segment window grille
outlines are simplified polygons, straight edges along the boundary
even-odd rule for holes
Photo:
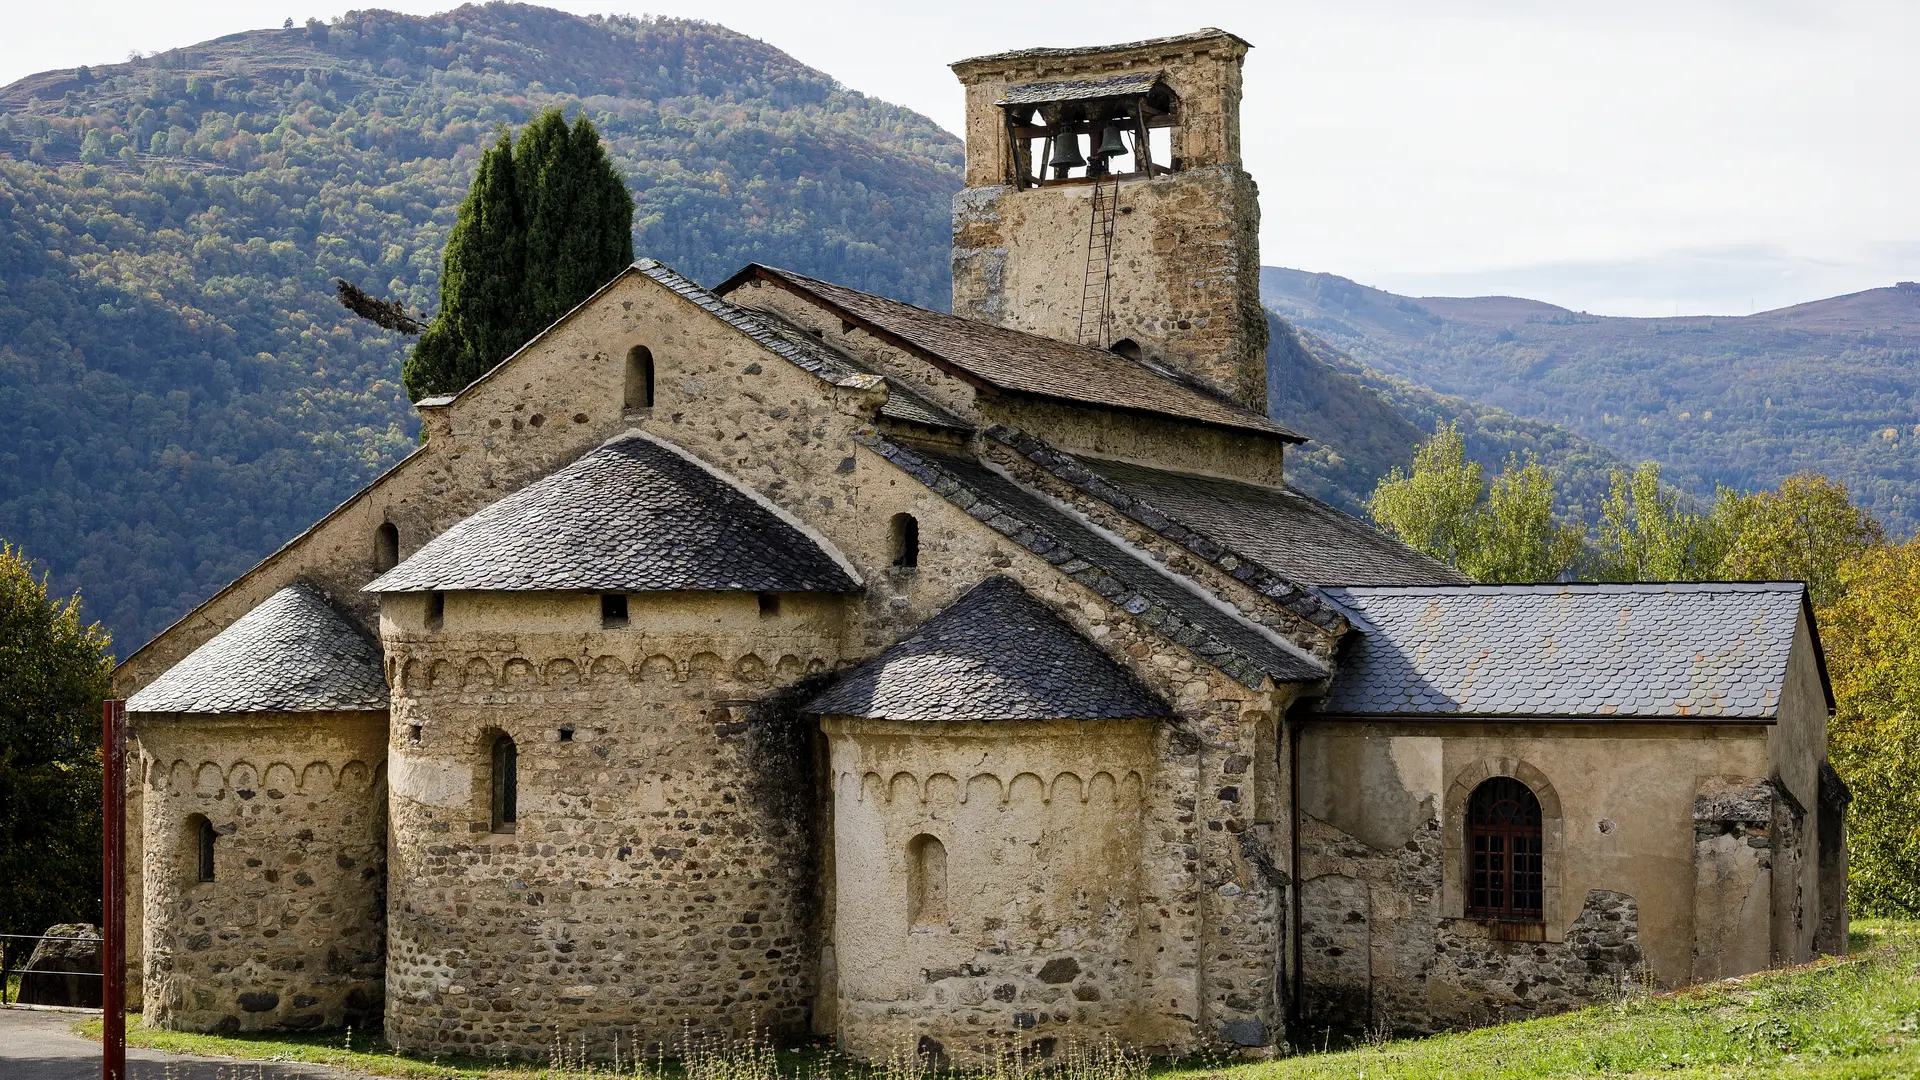
[[[1496,777],[1483,782],[1470,797],[1466,824],[1469,884],[1468,915],[1495,919],[1538,920],[1543,917],[1543,842],[1542,811],[1537,797],[1524,783],[1509,777]]]

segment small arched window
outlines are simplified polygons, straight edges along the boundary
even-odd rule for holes
[[[215,881],[215,847],[218,834],[208,818],[203,815],[195,814],[187,818],[185,831],[188,842],[190,859],[194,875],[193,880],[202,883]]]
[[[397,528],[392,522],[386,522],[377,527],[375,541],[375,572],[383,573],[395,567],[399,560],[399,538]]]
[[[922,834],[909,841],[907,852],[909,865],[908,904],[910,926],[925,926],[944,925],[948,922],[947,887],[947,863],[944,845],[934,836]]]
[[[1126,358],[1136,361],[1142,361],[1144,353],[1139,344],[1131,338],[1123,338],[1109,346],[1111,351]]]
[[[654,382],[655,376],[654,361],[650,350],[643,346],[635,346],[628,352],[625,375],[624,406],[627,410],[649,409],[654,405]]]
[[[503,733],[493,740],[491,752],[490,813],[491,831],[498,833],[516,832],[517,812],[517,750],[514,740]]]
[[[898,568],[917,568],[919,545],[919,533],[917,520],[911,514],[901,513],[893,516],[891,523],[892,566]]]
[[[1543,917],[1543,832],[1541,804],[1530,788],[1512,777],[1492,777],[1481,784],[1470,797],[1466,822],[1468,863],[1468,916],[1536,921]]]

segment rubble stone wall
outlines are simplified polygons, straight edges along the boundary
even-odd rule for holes
[[[382,1002],[386,867],[386,712],[366,713],[141,718],[145,1023],[171,1029],[220,1032],[377,1026]],[[204,818],[215,832],[213,881],[199,881],[198,824]]]
[[[922,1046],[957,1060],[989,1060],[1012,1043],[1121,1040],[1134,1045],[1180,1046],[1191,1040],[1192,1031],[1148,1006],[1160,993],[1145,962],[1163,942],[1143,927],[1144,902],[1177,854],[1155,838],[1151,792],[1158,785],[1152,721],[1078,721],[939,724],[830,719],[836,862],[838,1006],[843,1047],[860,1056],[881,1057],[902,1046]],[[917,911],[920,846],[928,836],[940,845],[938,911]]]
[[[394,689],[393,864],[387,1036],[398,1048],[415,1051],[542,1057],[557,1039],[609,1058],[617,1037],[625,1048],[674,1045],[683,1029],[743,1037],[757,1026],[784,1037],[805,1035],[818,972],[807,760],[755,725],[754,701],[832,663],[841,650],[839,598],[783,596],[777,614],[763,614],[752,593],[633,594],[626,629],[601,629],[597,593],[452,593],[446,597],[443,630],[427,631],[423,596],[389,596],[383,601],[382,628]],[[493,831],[490,806],[492,740],[503,733],[517,746],[518,819],[510,831]]]

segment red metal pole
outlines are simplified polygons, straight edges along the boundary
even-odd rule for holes
[[[125,815],[125,701],[108,698],[103,704],[103,848],[102,973],[103,1043],[102,1080],[126,1080],[125,1018],[125,886],[124,869]]]

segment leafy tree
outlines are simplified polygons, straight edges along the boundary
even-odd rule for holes
[[[1416,450],[1410,474],[1395,468],[1378,484],[1369,508],[1377,523],[1417,549],[1449,563],[1475,579],[1490,582],[1550,581],[1572,567],[1582,548],[1579,529],[1552,520],[1554,489],[1551,473],[1532,456],[1511,455],[1489,492],[1483,483],[1481,466],[1466,459],[1465,440],[1456,424],[1445,424]]]
[[[1920,539],[1898,545],[1870,547],[1838,567],[1836,599],[1818,612],[1837,707],[1830,729],[1830,759],[1853,791],[1847,820],[1851,905],[1859,915],[1920,918],[1920,769],[1920,619]]]
[[[624,183],[606,155],[597,131],[583,113],[570,128],[558,108],[545,111],[530,124],[516,146],[507,132],[483,156],[467,198],[462,203],[443,258],[441,307],[402,371],[412,399],[459,391],[606,283],[633,260],[631,232],[633,205]]]
[[[1817,473],[1802,471],[1786,478],[1777,489],[1735,496],[1723,489],[1713,513],[1718,532],[1724,537],[1725,553],[1719,560],[1718,575],[1735,580],[1804,580],[1816,605],[1837,601],[1843,588],[1839,569],[1885,539],[1882,527],[1868,512],[1853,503],[1845,486]]]
[[[1403,474],[1397,465],[1379,481],[1368,508],[1374,519],[1383,528],[1412,547],[1458,568],[1470,558],[1479,538],[1476,526],[1484,487],[1481,465],[1467,460],[1464,439],[1456,423],[1446,423],[1416,449],[1410,472]]]
[[[110,688],[109,638],[99,624],[81,625],[79,596],[50,600],[45,576],[35,579],[30,562],[18,549],[0,541],[0,882],[0,932],[33,934],[58,921],[98,921],[100,846],[100,771],[98,721],[100,703]]]
[[[1579,527],[1554,522],[1552,510],[1555,491],[1552,475],[1544,465],[1530,455],[1524,459],[1511,455],[1501,473],[1493,482],[1482,521],[1480,542],[1473,555],[1461,568],[1472,577],[1484,582],[1539,582],[1556,580],[1576,563],[1583,552],[1583,537]]]
[[[1678,494],[1660,484],[1660,465],[1645,461],[1631,473],[1616,469],[1611,475],[1609,492],[1602,503],[1597,542],[1599,577],[1610,582],[1700,580],[1711,575],[1713,554],[1717,549],[1705,520],[1680,508]]]

